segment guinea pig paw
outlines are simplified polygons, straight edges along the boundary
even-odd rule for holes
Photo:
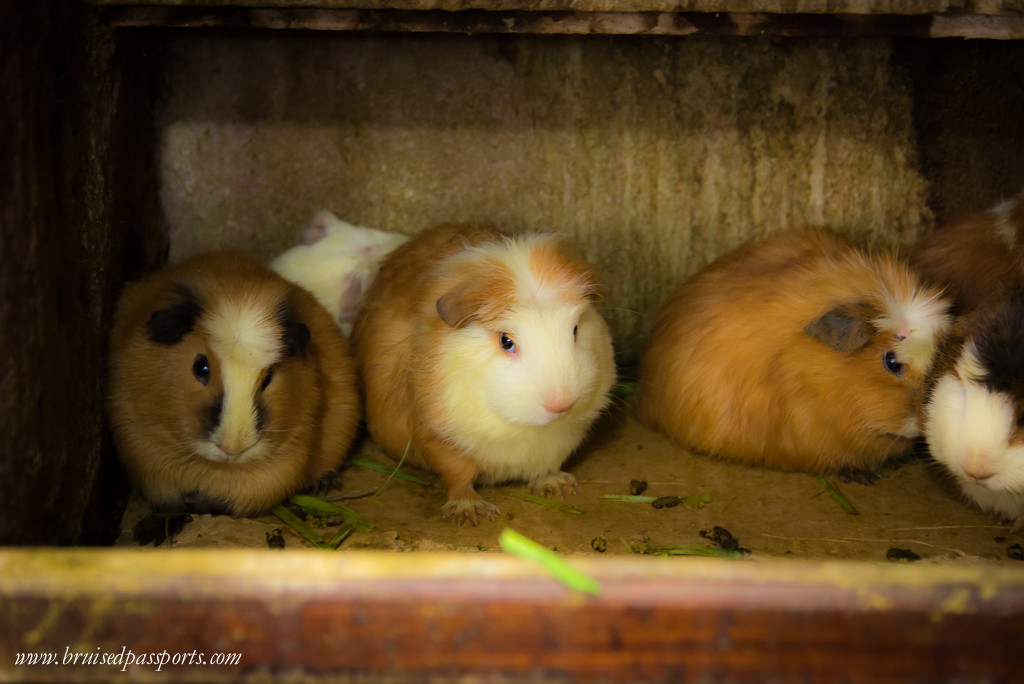
[[[873,485],[878,483],[882,476],[881,472],[877,469],[871,470],[852,467],[847,466],[840,469],[836,474],[837,479],[844,483],[857,483],[867,485]]]
[[[336,489],[341,489],[341,474],[334,470],[329,470],[322,474],[306,488],[305,492],[315,496],[321,496],[330,492]]]
[[[568,473],[563,471],[549,473],[533,480],[528,485],[528,491],[533,494],[541,496],[546,496],[553,495],[560,499],[564,499],[567,494],[576,494],[577,490],[577,481],[575,477]]]
[[[165,541],[180,533],[186,524],[194,520],[190,514],[166,513],[159,513],[154,511],[138,522],[133,529],[133,539],[141,546],[145,546],[151,543],[155,546],[159,546]]]
[[[467,521],[471,522],[474,526],[478,526],[480,515],[493,522],[500,513],[500,509],[481,498],[475,499],[465,499],[449,500],[442,510],[442,520],[453,518],[460,528]]]

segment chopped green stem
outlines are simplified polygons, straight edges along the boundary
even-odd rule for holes
[[[816,476],[818,480],[825,488],[830,495],[843,509],[848,515],[859,515],[859,513],[849,500],[844,496],[835,484],[820,476]]]
[[[505,528],[499,538],[500,547],[508,553],[538,563],[554,577],[568,587],[577,591],[593,594],[600,594],[601,586],[597,580],[573,567],[562,557],[556,553],[510,528]]]

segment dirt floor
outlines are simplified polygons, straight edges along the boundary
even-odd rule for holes
[[[908,550],[921,557],[920,562],[959,562],[1015,564],[1024,534],[1011,532],[1010,526],[965,504],[945,482],[935,464],[925,458],[887,471],[877,484],[835,483],[859,514],[847,513],[816,476],[804,473],[785,473],[733,464],[685,452],[660,435],[641,427],[622,405],[598,424],[587,444],[565,467],[579,479],[578,493],[564,501],[574,513],[516,498],[527,491],[522,484],[479,488],[480,493],[502,510],[499,519],[460,527],[439,517],[444,495],[430,474],[403,466],[402,471],[425,479],[426,485],[392,477],[361,466],[349,465],[341,475],[341,488],[322,497],[364,495],[336,502],[357,512],[374,526],[370,532],[353,532],[338,548],[426,551],[500,552],[498,536],[506,526],[562,553],[625,554],[671,546],[716,546],[700,533],[719,525],[733,534],[748,559],[780,557],[885,561],[890,549]],[[280,528],[287,549],[312,545],[273,514],[250,519],[197,515],[163,547],[268,547],[268,533]],[[706,495],[710,500],[702,506],[681,505],[657,509],[650,504],[602,499],[603,494],[629,494],[631,480],[643,480],[649,485],[643,494],[656,497]],[[131,536],[134,525],[149,512],[145,502],[133,497],[125,515],[118,546],[138,546]],[[368,439],[363,437],[353,455],[392,468],[396,465]],[[326,541],[335,531],[323,525],[317,531]]]

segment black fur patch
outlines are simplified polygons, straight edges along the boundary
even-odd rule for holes
[[[924,381],[925,394],[924,399],[925,404],[930,404],[935,387],[940,379],[952,371],[961,354],[965,342],[965,338],[962,326],[958,325],[943,333],[937,337],[934,361]]]
[[[216,397],[208,404],[201,409],[200,420],[200,429],[203,434],[209,436],[218,428],[221,418],[223,406],[223,395],[221,394]]]
[[[987,373],[984,379],[985,385],[992,391],[1007,393],[1016,398],[1024,397],[1024,292],[1014,291],[1003,303],[1002,307],[982,317],[973,336],[981,364]]]
[[[234,510],[233,504],[223,499],[201,492],[187,492],[182,494],[186,512],[197,514],[230,515]]]
[[[298,318],[298,314],[290,303],[284,303],[277,312],[277,319],[282,328],[281,341],[288,351],[288,355],[300,358],[305,357],[311,334],[307,326]]]
[[[147,322],[147,337],[152,342],[169,346],[180,342],[184,336],[192,332],[196,319],[202,314],[202,308],[193,292],[183,285],[179,284],[174,286],[174,294],[177,301],[169,307],[154,311],[150,316]]]

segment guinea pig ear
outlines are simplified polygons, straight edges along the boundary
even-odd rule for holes
[[[157,310],[151,313],[146,325],[148,339],[152,342],[169,346],[180,342],[184,336],[192,331],[196,320],[202,312],[202,308],[193,292],[183,284],[175,284],[173,290],[174,301],[169,307]]]
[[[313,218],[310,222],[303,230],[300,236],[300,244],[308,246],[315,244],[325,237],[328,231],[328,227],[338,220],[332,213],[327,210],[320,210]]]
[[[311,338],[311,334],[307,326],[299,319],[297,311],[290,303],[286,303],[279,308],[277,315],[277,320],[282,329],[281,336],[281,341],[287,351],[287,355],[299,358],[304,358],[308,344]]]
[[[812,337],[843,353],[848,353],[858,350],[867,344],[875,332],[866,304],[843,305],[837,306],[806,325],[803,330]]]
[[[453,290],[440,297],[436,302],[436,310],[441,319],[451,328],[459,328],[466,324],[474,315],[476,308],[476,303],[471,286],[465,285]]]

